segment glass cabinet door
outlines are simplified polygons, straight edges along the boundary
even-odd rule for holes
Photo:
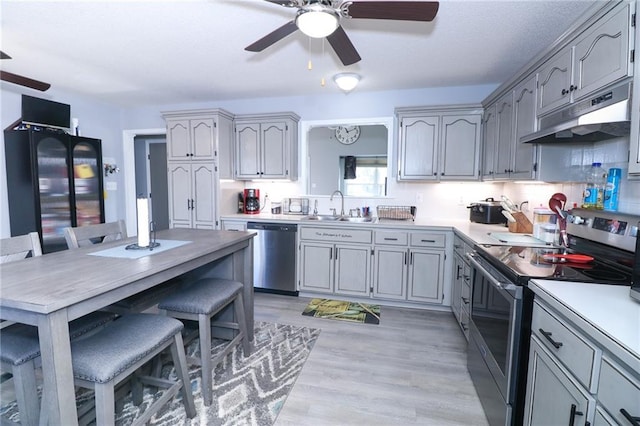
[[[101,222],[101,210],[100,201],[101,199],[99,173],[101,172],[98,167],[98,153],[95,147],[90,142],[79,142],[73,146],[72,156],[73,160],[74,187],[76,218],[76,226],[83,226],[93,224],[97,224]]]
[[[41,217],[43,245],[52,245],[65,244],[63,232],[63,228],[72,226],[70,203],[69,180],[67,160],[68,149],[66,144],[57,137],[47,136],[37,142],[37,174],[39,182],[40,213]]]

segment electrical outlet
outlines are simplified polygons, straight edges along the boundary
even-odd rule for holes
[[[423,193],[418,192],[416,195],[416,202],[419,204],[423,203],[424,198],[423,197]]]
[[[458,203],[459,206],[463,206],[465,203],[464,204],[464,200],[463,196],[460,196]]]

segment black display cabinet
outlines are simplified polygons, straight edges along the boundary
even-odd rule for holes
[[[103,171],[101,145],[101,140],[70,135],[60,131],[47,129],[37,130],[32,128],[25,130],[8,130],[4,131],[6,165],[11,235],[16,236],[35,231],[39,233],[44,253],[67,249],[62,229],[73,225],[73,227],[104,222]]]

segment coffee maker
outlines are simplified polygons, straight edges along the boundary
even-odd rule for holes
[[[256,214],[260,213],[260,198],[259,189],[244,189],[244,214]]]

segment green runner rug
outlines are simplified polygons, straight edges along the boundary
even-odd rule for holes
[[[337,300],[316,298],[311,300],[301,315],[330,319],[371,324],[379,324],[381,315],[380,310],[380,305],[375,305]]]

